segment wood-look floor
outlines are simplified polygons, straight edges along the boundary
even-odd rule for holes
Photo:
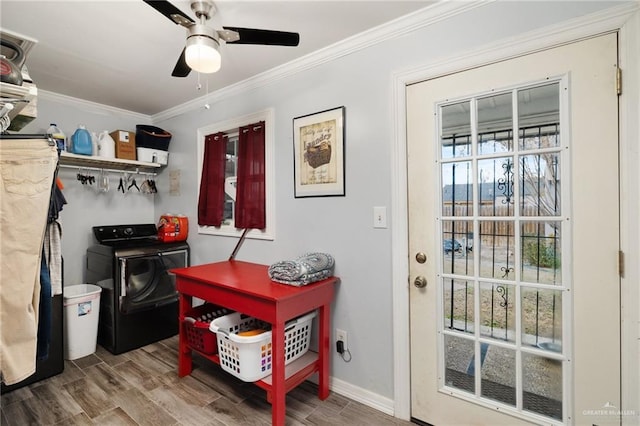
[[[0,424],[9,426],[38,425],[210,425],[214,426],[249,425],[271,425],[271,406],[266,400],[265,392],[250,383],[243,382],[203,358],[194,356],[194,369],[191,375],[183,378],[177,377],[177,336],[116,356],[99,346],[95,354],[73,361],[65,361],[64,373],[2,395]],[[334,393],[324,402],[317,398],[317,386],[306,381],[287,395],[287,425],[410,425],[405,422]]]

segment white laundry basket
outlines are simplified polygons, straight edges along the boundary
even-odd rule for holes
[[[97,337],[100,303],[101,286],[89,284],[79,284],[81,285],[64,286],[64,301],[65,321],[64,325],[65,359],[72,360],[87,356],[96,351]]]
[[[210,330],[217,334],[217,347],[221,368],[226,371],[246,382],[251,382],[259,380],[271,374],[272,368],[272,346],[270,324],[238,312],[236,312],[214,319],[210,325]],[[303,355],[308,351],[311,337],[312,320],[316,315],[316,311],[312,312],[285,323],[285,366]],[[238,332],[249,329],[270,329],[254,336],[239,336]]]

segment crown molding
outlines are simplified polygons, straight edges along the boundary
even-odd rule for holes
[[[478,49],[457,53],[451,57],[443,58],[409,69],[399,70],[393,74],[392,79],[402,85],[410,84],[430,78],[434,78],[453,72],[459,72],[469,68],[486,65],[492,62],[506,60],[526,54],[577,41],[597,35],[619,30],[633,13],[640,10],[640,1],[636,1],[568,20],[521,34],[507,39],[502,39]]]
[[[391,21],[279,66],[240,82],[225,87],[151,116],[130,111],[43,90],[39,90],[39,96],[48,99],[69,104],[70,103],[97,113],[105,113],[130,115],[146,122],[158,122],[188,113],[201,108],[205,104],[212,104],[248,91],[262,87],[388,40],[396,38],[479,7],[495,2],[496,0],[484,1],[440,1],[422,9]],[[532,32],[528,38],[529,43],[543,46],[550,40],[563,39],[569,41],[585,36],[585,29],[599,28],[604,32],[620,28],[628,15],[639,8],[639,2],[619,6],[569,21],[541,30]],[[411,71],[402,70],[402,79],[406,81],[411,79],[410,74],[424,75],[428,68],[442,68],[442,63],[419,67]],[[501,49],[510,47],[522,51],[522,38],[519,42],[515,40],[509,45],[500,42]],[[498,48],[490,46],[482,52],[475,52],[479,56],[486,56],[487,52]]]
[[[400,37],[406,34],[471,10],[491,3],[496,0],[463,2],[453,1],[441,1],[343,40],[336,43],[237,83],[223,88],[156,114],[151,117],[153,122],[157,122],[181,115],[197,109],[201,109],[203,104],[212,104],[250,90],[265,86],[312,68],[319,66],[358,51],[388,40]]]
[[[137,119],[145,123],[151,123],[151,116],[94,102],[81,99],[57,93],[39,89],[38,92],[38,97],[44,99],[49,100],[67,105],[73,105],[88,112],[103,115],[127,115]]]

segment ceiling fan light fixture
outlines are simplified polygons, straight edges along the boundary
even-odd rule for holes
[[[218,50],[218,43],[216,39],[200,33],[187,37],[185,53],[185,60],[187,64],[191,69],[200,73],[215,73],[221,68],[221,56]]]

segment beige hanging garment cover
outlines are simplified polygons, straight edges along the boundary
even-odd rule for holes
[[[52,184],[58,157],[56,147],[45,138],[31,139],[5,139],[4,135],[0,140],[0,367],[3,382],[8,385],[20,382],[35,373],[38,317],[40,290],[40,263]]]

